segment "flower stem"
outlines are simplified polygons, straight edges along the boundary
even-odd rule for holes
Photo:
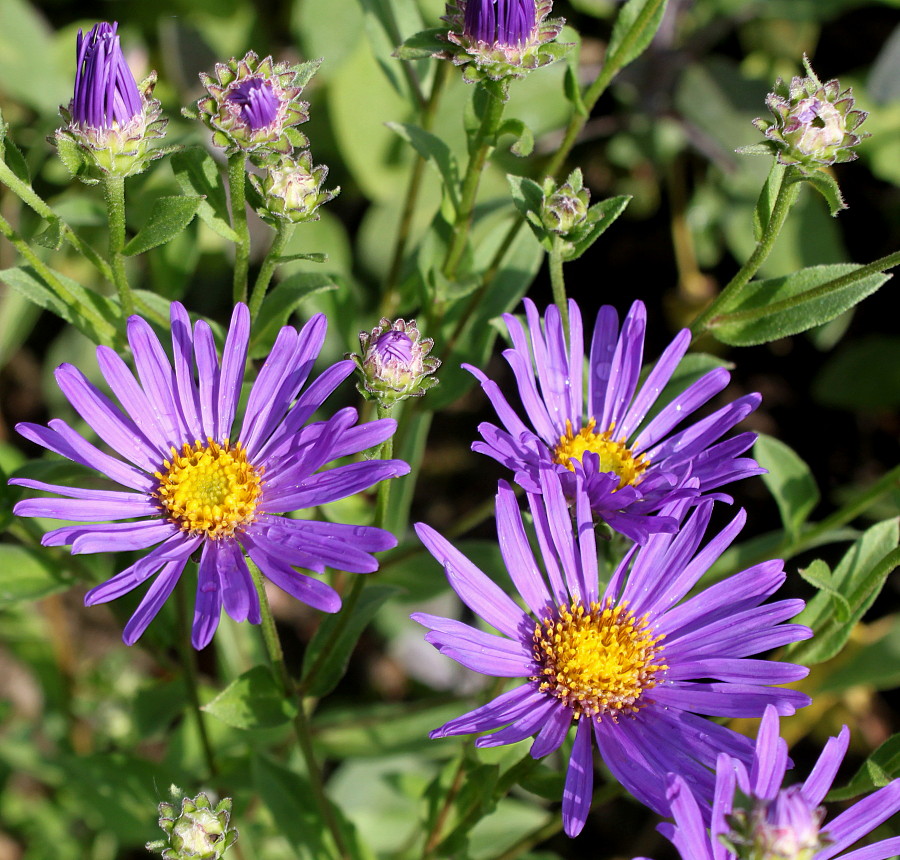
[[[246,212],[246,178],[245,153],[241,150],[228,156],[228,176],[230,195],[231,225],[238,236],[235,248],[233,287],[233,302],[245,302],[247,298],[250,238]]]
[[[483,169],[495,145],[497,132],[503,113],[508,82],[502,82],[500,93],[495,93],[489,88],[484,88],[487,100],[479,127],[470,144],[470,155],[462,185],[460,199],[455,218],[453,236],[442,267],[442,271],[445,277],[452,280],[456,275],[466,247],[478,190]]]
[[[182,632],[177,638],[177,642],[191,706],[204,754],[210,778],[217,777],[218,768],[208,733],[199,697],[199,682],[196,653],[190,643],[191,627],[186,579],[182,577],[176,588],[176,597],[177,611]]]
[[[696,317],[690,328],[695,337],[706,330],[709,320],[717,314],[722,307],[727,306],[751,280],[770,253],[791,209],[796,201],[799,193],[800,183],[791,179],[797,168],[788,168],[782,180],[772,211],[765,228],[751,255],[741,268],[713,301]]]
[[[569,328],[568,321],[568,311],[563,269],[563,256],[562,251],[564,239],[560,236],[554,234],[552,247],[549,257],[549,267],[553,297],[560,313],[564,332],[568,333]]]
[[[263,639],[268,656],[286,697],[296,701],[297,713],[293,721],[294,733],[306,765],[311,788],[321,815],[334,841],[339,857],[343,860],[350,860],[351,856],[342,833],[333,807],[325,791],[322,773],[317,761],[313,746],[309,722],[303,701],[286,667],[283,650],[268,600],[262,576],[257,566],[248,559],[247,563],[259,598]]]
[[[109,261],[123,316],[126,320],[134,311],[134,304],[125,269],[122,251],[125,245],[126,226],[125,219],[125,198],[124,177],[106,174],[102,181],[103,192],[106,205],[109,230]]]
[[[293,233],[296,225],[286,221],[279,221],[276,234],[265,258],[252,290],[249,305],[251,322],[256,319],[272,277],[279,263],[278,261]]]

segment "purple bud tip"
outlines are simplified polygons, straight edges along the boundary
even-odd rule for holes
[[[536,12],[534,0],[467,0],[465,6],[464,29],[465,35],[490,44],[498,44],[504,46],[520,46],[527,42],[535,28]]]
[[[277,117],[280,100],[273,90],[271,82],[265,79],[257,78],[249,78],[239,83],[229,92],[227,97],[229,101],[239,106],[241,119],[254,131],[270,125],[274,122]]]
[[[379,355],[382,361],[394,360],[408,365],[413,359],[413,343],[410,337],[404,332],[396,330],[390,330],[381,334],[377,339],[374,345],[374,349]]]
[[[142,100],[133,76],[124,58],[117,33],[117,23],[112,24],[101,22],[94,26],[86,38],[79,30],[76,45],[76,72],[74,98],[72,104],[72,119],[78,125],[108,130],[128,123],[143,111]]]

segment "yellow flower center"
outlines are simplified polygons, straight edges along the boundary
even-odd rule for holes
[[[221,445],[208,437],[206,445],[197,440],[193,446],[185,444],[180,453],[173,447],[171,460],[164,461],[164,471],[155,472],[160,484],[154,494],[172,520],[184,531],[214,539],[231,536],[237,528],[253,520],[261,491],[262,470],[249,463],[239,441],[231,448],[227,439]]]
[[[593,603],[587,608],[576,598],[570,607],[560,606],[557,618],[546,618],[536,625],[533,638],[533,656],[542,667],[541,674],[530,679],[539,683],[541,691],[551,693],[573,710],[573,718],[609,715],[615,721],[619,716],[635,714],[646,702],[641,700],[645,692],[657,685],[656,674],[668,668],[661,660],[663,635],[655,636],[647,626],[646,615],[637,619],[625,604],[614,606],[609,598],[603,604]]]
[[[575,434],[570,420],[566,419],[566,433],[560,436],[559,442],[553,452],[553,460],[571,471],[575,470],[573,460],[581,461],[586,451],[599,455],[599,472],[614,472],[620,479],[618,490],[627,485],[634,485],[640,482],[641,476],[650,463],[649,459],[643,454],[635,456],[627,446],[625,436],[616,441],[612,437],[615,427],[614,423],[608,430],[601,433],[595,433],[596,420],[591,418],[585,427]]]

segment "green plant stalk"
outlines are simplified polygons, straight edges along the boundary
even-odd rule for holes
[[[322,773],[317,761],[312,741],[310,727],[303,702],[287,669],[279,636],[268,600],[262,576],[257,566],[248,559],[247,564],[259,598],[262,634],[268,656],[286,697],[296,701],[297,714],[293,721],[294,733],[306,765],[312,790],[321,816],[333,839],[339,855],[344,860],[350,860],[350,855],[342,834],[332,805],[325,791]]]
[[[777,239],[791,209],[798,198],[800,183],[792,180],[792,176],[797,170],[789,166],[782,180],[772,211],[762,235],[749,258],[714,300],[695,319],[690,327],[694,337],[707,330],[709,321],[717,314],[718,310],[734,299],[751,280],[770,253]]]
[[[0,181],[4,184],[43,219],[48,222],[55,221],[59,222],[63,237],[71,244],[73,248],[98,269],[103,277],[110,283],[114,282],[113,271],[107,262],[90,246],[81,239],[72,229],[69,225],[62,221],[44,200],[34,191],[32,187],[20,180],[4,161],[0,158]]]
[[[239,151],[228,156],[228,177],[230,196],[231,225],[238,237],[235,247],[235,254],[233,284],[233,299],[234,303],[247,301],[250,238],[246,212],[246,155],[243,150]]]
[[[134,313],[133,299],[125,270],[123,250],[125,243],[126,230],[125,213],[125,182],[124,177],[105,174],[101,181],[106,205],[109,233],[109,242],[108,257],[124,320]]]
[[[350,587],[342,597],[342,604],[340,612],[330,636],[299,685],[299,691],[302,696],[310,689],[343,633],[358,603],[368,577],[367,575],[358,575],[353,577]],[[387,520],[391,485],[391,479],[381,481],[378,487],[374,520],[373,525],[383,528]],[[378,459],[391,459],[393,451],[393,436],[382,442],[376,455]],[[390,416],[391,409],[378,405],[378,419]]]
[[[762,317],[788,310],[804,302],[829,295],[872,275],[879,274],[900,264],[900,252],[895,252],[863,266],[853,271],[797,295],[769,304],[762,308],[723,314],[709,319],[706,328],[714,328],[716,324],[736,322],[750,322]]]
[[[564,332],[568,333],[568,310],[563,268],[563,249],[564,241],[562,237],[554,234],[551,250],[549,256],[549,266],[553,299],[559,310]]]
[[[417,153],[411,171],[400,222],[395,240],[395,244],[384,293],[382,297],[379,313],[379,317],[392,317],[397,311],[400,300],[400,292],[397,285],[411,230],[426,165],[426,159]],[[426,131],[431,131],[441,94],[452,67],[450,63],[439,63],[432,89],[421,116],[421,128]]]
[[[279,221],[273,241],[263,263],[252,290],[249,305],[251,323],[256,319],[272,277],[279,264],[279,260],[294,231],[296,224],[286,221]]]
[[[84,317],[90,319],[98,333],[107,332],[106,337],[109,342],[113,342],[116,336],[116,332],[112,325],[91,307],[87,305],[81,305],[68,289],[35,253],[25,240],[20,236],[4,218],[0,215],[0,232],[17,250],[21,255],[64,304],[79,311]]]
[[[181,667],[184,674],[192,711],[200,738],[210,778],[218,776],[218,767],[208,733],[199,697],[199,681],[196,652],[190,643],[191,637],[191,624],[187,591],[186,578],[182,576],[176,588],[176,597],[177,611],[181,628],[180,635],[176,636],[181,659]]]
[[[478,129],[471,143],[470,154],[462,186],[459,205],[456,214],[452,241],[448,249],[442,268],[443,275],[451,280],[455,277],[466,247],[478,190],[483,170],[496,142],[496,133],[501,121],[505,104],[504,100],[489,92],[489,102],[485,109]]]

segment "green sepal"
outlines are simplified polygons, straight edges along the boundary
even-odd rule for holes
[[[446,42],[439,37],[446,35],[448,29],[444,28],[429,28],[414,34],[405,40],[394,52],[392,56],[398,59],[406,61],[426,59],[446,48]]]

